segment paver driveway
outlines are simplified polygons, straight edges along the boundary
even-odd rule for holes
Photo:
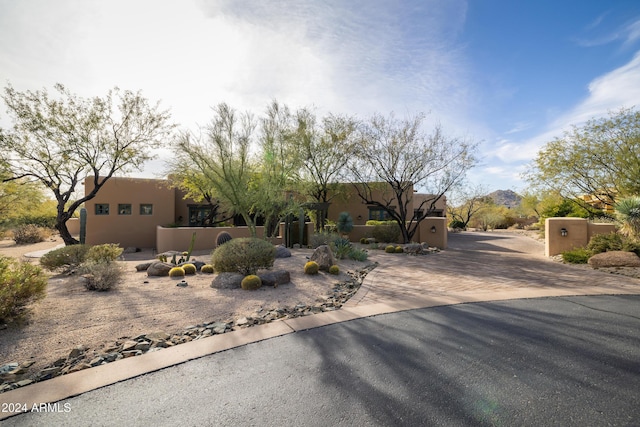
[[[414,301],[412,306],[420,306],[420,302],[438,298],[450,298],[451,302],[470,301],[481,301],[548,296],[613,294],[640,294],[640,280],[594,270],[587,266],[566,265],[552,260],[544,256],[544,243],[523,235],[497,232],[465,232],[461,233],[450,233],[447,250],[435,254],[416,256],[401,254],[387,254],[381,251],[371,251],[370,259],[381,263],[366,278],[360,290],[345,306],[354,307],[375,304]]]

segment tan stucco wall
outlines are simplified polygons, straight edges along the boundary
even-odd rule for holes
[[[169,251],[187,251],[190,245],[193,233],[197,233],[194,245],[194,250],[213,250],[216,245],[216,239],[218,234],[223,231],[228,232],[232,238],[246,237],[250,237],[250,232],[248,227],[187,227],[167,228],[158,226],[156,230],[157,236],[157,249],[158,253]],[[264,227],[256,227],[258,237],[264,237]],[[274,238],[270,241],[275,244],[282,244],[282,238]]]
[[[116,243],[123,247],[156,248],[156,227],[174,222],[175,218],[175,190],[168,188],[166,180],[127,178],[110,178],[98,192],[96,197],[86,202],[85,206],[87,210],[87,227],[86,244],[93,245],[107,243]],[[109,215],[95,215],[95,204],[109,204]],[[131,215],[118,215],[118,204],[131,204]],[[140,204],[153,204],[153,215],[140,215]],[[85,179],[85,194],[93,190],[93,176]]]
[[[68,230],[72,236],[78,236],[80,231],[80,222],[79,218],[72,218],[67,221],[66,225]]]
[[[426,242],[431,247],[436,247],[442,249],[446,249],[448,244],[448,238],[447,217],[427,217],[420,223],[419,230],[419,242]],[[432,232],[432,227],[435,227],[435,232]]]
[[[363,202],[358,195],[356,188],[353,184],[345,184],[347,189],[346,195],[332,199],[331,204],[328,210],[328,219],[333,221],[337,220],[340,213],[345,211],[349,213],[353,219],[355,225],[365,225],[367,220],[369,220],[369,206]],[[387,184],[374,184],[375,186],[371,193],[374,200],[387,200],[393,198],[391,187]],[[422,201],[433,197],[433,195],[415,193],[411,192],[412,198],[407,208],[407,220],[410,220],[413,213],[414,207],[419,206]],[[446,198],[442,197],[435,203],[435,209],[446,213]]]
[[[616,231],[615,225],[611,224],[606,224],[590,223],[587,219],[579,218],[547,218],[545,221],[545,256],[554,256],[573,249],[586,246],[593,235],[598,234],[608,234]],[[567,231],[567,236],[562,236],[561,231],[564,227]]]

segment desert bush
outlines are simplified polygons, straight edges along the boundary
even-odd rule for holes
[[[587,263],[588,259],[593,255],[588,249],[584,248],[577,248],[572,250],[563,252],[562,254],[562,258],[565,263],[578,264],[582,264]]]
[[[313,275],[318,274],[319,270],[319,266],[316,262],[312,261],[309,261],[305,264],[304,269],[304,273],[306,274]]]
[[[403,253],[404,251],[403,247],[399,246],[396,246],[395,249],[395,253]]]
[[[13,317],[20,315],[24,307],[30,303],[44,297],[47,284],[47,278],[40,268],[29,263],[18,262],[8,258],[0,256],[0,319],[6,320]]]
[[[170,269],[168,275],[173,278],[180,277],[184,277],[186,273],[183,267],[182,267],[177,266]]]
[[[601,234],[592,236],[586,248],[593,254],[596,254],[608,251],[615,251],[622,250],[623,242],[622,236],[616,233],[612,233],[608,234]]]
[[[385,247],[385,252],[388,253],[395,253],[395,246],[391,245],[389,245]]]
[[[121,280],[123,276],[123,272],[121,266],[115,262],[109,262],[89,260],[80,265],[79,272],[85,280],[84,284],[87,290],[108,291],[117,285]]]
[[[400,229],[397,223],[388,223],[375,225],[372,231],[372,235],[376,240],[378,242],[394,243],[397,242],[400,236]]]
[[[341,238],[337,233],[329,232],[320,232],[318,233],[314,233],[310,236],[309,243],[312,248],[316,248],[322,245],[329,245],[333,242]]]
[[[181,265],[181,266],[185,272],[186,275],[192,275],[196,274],[197,269],[195,265],[193,264],[188,263]]]
[[[116,244],[103,244],[90,247],[87,252],[85,259],[88,261],[92,261],[96,263],[104,262],[107,263],[114,261],[123,253],[123,249]]]
[[[46,269],[51,271],[59,269],[69,270],[78,266],[85,261],[87,252],[89,248],[85,245],[71,245],[56,249],[55,249],[47,253],[40,258],[40,264]]]
[[[214,273],[214,269],[212,265],[208,264],[206,264],[201,267],[201,272],[207,274],[212,274]]]
[[[452,220],[448,225],[450,228],[455,229],[466,229],[466,226],[464,222],[459,220]]]
[[[219,233],[218,234],[216,238],[216,247],[219,247],[228,242],[232,240],[232,239],[231,235],[227,232],[223,231]]]
[[[340,269],[338,265],[332,265],[331,267],[330,265],[329,272],[330,274],[337,275],[340,273]]]
[[[348,255],[349,258],[358,261],[366,261],[368,257],[368,252],[365,250],[356,248],[352,248]]]
[[[49,234],[47,230],[36,225],[33,224],[19,225],[13,232],[13,239],[16,244],[29,244],[38,243],[44,241]]]
[[[339,259],[343,259],[348,256],[348,254],[353,250],[353,246],[349,240],[342,238],[338,238],[331,243],[331,248],[335,256]]]
[[[255,274],[260,269],[267,269],[272,267],[275,259],[275,247],[270,243],[264,240],[257,238],[236,238],[220,246],[213,251],[211,264],[217,272],[238,272],[245,276]]]
[[[634,252],[640,256],[640,243],[629,236],[615,233],[611,233],[607,234],[594,235],[590,240],[586,248],[594,255],[600,253],[608,251],[621,251]]]
[[[245,290],[256,290],[261,287],[262,283],[260,277],[256,275],[246,275],[241,282],[241,288]]]
[[[630,237],[640,238],[640,195],[623,199],[618,202],[615,207],[617,219],[622,223],[621,231]]]

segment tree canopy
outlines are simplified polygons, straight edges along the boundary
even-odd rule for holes
[[[50,96],[47,90],[17,92],[11,85],[6,87],[2,96],[13,124],[12,129],[0,132],[0,163],[4,165],[4,182],[20,180],[38,181],[54,194],[57,205],[56,228],[66,244],[79,243],[68,231],[66,224],[81,204],[93,198],[108,179],[117,173],[124,173],[141,167],[143,163],[154,157],[152,151],[170,132],[173,126],[169,124],[169,112],[160,110],[158,104],[152,105],[138,93],[113,89],[104,97],[82,98],[73,94],[61,84],[55,84],[56,96]],[[81,197],[76,194],[76,187],[90,174],[94,177],[94,187],[92,191]]]
[[[476,160],[474,156],[475,145],[461,139],[446,137],[438,125],[431,134],[425,134],[423,128],[425,116],[421,114],[401,120],[392,115],[386,117],[376,114],[361,126],[360,137],[355,150],[355,160],[351,165],[351,171],[359,197],[366,204],[379,207],[387,212],[390,217],[399,224],[404,242],[410,242],[421,221],[433,212],[437,202],[451,189],[463,179],[467,171],[475,165]],[[412,204],[414,188],[423,188],[430,192],[431,196],[422,200],[418,205]],[[391,191],[375,192],[380,183]],[[412,205],[414,212],[408,212]]]
[[[580,127],[575,126],[562,137],[549,142],[540,150],[533,162],[532,171],[524,177],[535,187],[551,189],[568,198],[577,199],[585,195],[593,196],[605,205],[613,206],[618,199],[640,194],[640,112],[625,108],[604,117],[590,120]]]

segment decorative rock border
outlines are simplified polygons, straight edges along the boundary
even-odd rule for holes
[[[338,309],[356,293],[367,274],[379,264],[373,262],[359,271],[347,273],[351,276],[349,280],[336,284],[329,295],[318,298],[318,302],[312,305],[299,304],[295,306],[255,312],[252,316],[243,317],[227,322],[212,322],[189,326],[179,333],[171,334],[160,331],[140,335],[132,338],[124,336],[113,342],[106,343],[102,349],[91,349],[82,345],[71,349],[67,357],[59,359],[42,370],[35,372],[29,372],[29,368],[36,362],[29,362],[21,364],[15,362],[0,366],[0,393],[62,375],[101,365],[125,358],[138,356],[150,352],[215,335],[268,323],[278,320],[296,318]]]

